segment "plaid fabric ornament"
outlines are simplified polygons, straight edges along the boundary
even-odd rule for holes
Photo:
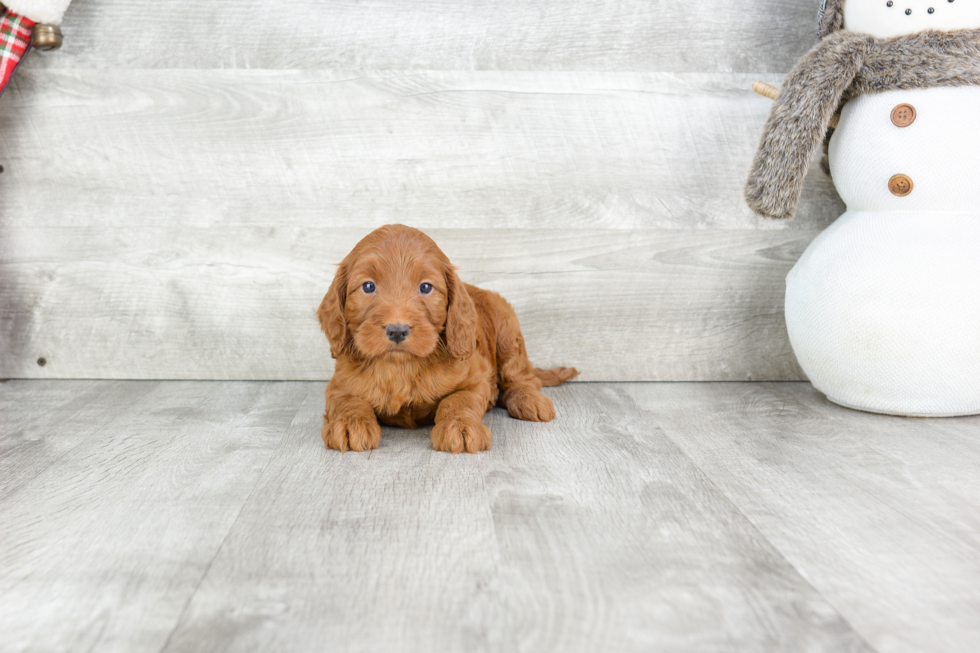
[[[31,37],[35,22],[23,16],[10,11],[0,5],[0,11],[3,15],[0,19],[0,93],[2,93],[14,71],[24,56],[31,43]]]

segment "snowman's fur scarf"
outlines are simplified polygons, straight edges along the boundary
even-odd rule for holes
[[[857,96],[901,89],[980,85],[980,30],[972,29],[947,32],[929,31],[885,39],[879,39],[866,34],[838,31],[825,38],[800,60],[785,80],[768,118],[745,192],[745,197],[750,207],[759,214],[773,218],[792,218],[795,214],[804,179],[817,148],[830,134],[829,124],[832,117],[845,102]]]
[[[823,0],[819,13],[818,28],[818,35],[820,39],[824,38],[830,34],[839,31],[843,26],[843,14],[844,0]]]

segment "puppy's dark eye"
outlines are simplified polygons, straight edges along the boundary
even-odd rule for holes
[[[376,286],[374,282],[368,281],[363,284],[362,287],[363,292],[367,294],[373,294],[376,290]]]
[[[420,293],[426,295],[431,293],[433,289],[432,285],[428,283],[422,283],[419,288]]]

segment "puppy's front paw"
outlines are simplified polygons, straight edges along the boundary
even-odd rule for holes
[[[510,415],[517,419],[538,422],[549,422],[555,418],[555,409],[552,401],[539,391],[532,388],[518,388],[509,393],[505,400],[505,405]]]
[[[471,453],[490,449],[492,437],[490,429],[482,423],[459,418],[456,418],[440,422],[433,427],[431,435],[434,449],[455,454],[465,451]]]
[[[324,425],[321,435],[327,448],[345,452],[349,449],[360,452],[378,448],[381,436],[381,428],[376,420],[367,420],[355,418],[345,418]]]

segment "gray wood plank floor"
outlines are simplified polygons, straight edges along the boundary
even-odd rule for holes
[[[495,435],[493,451],[473,457],[433,453],[426,430],[387,429],[380,449],[367,455],[325,451],[319,438],[323,383],[60,381],[11,381],[0,384],[0,651],[199,651],[964,651],[980,649],[980,418],[920,420],[867,415],[832,406],[807,384],[574,384],[550,391],[560,416],[550,424],[519,423],[497,409],[486,418]]]

